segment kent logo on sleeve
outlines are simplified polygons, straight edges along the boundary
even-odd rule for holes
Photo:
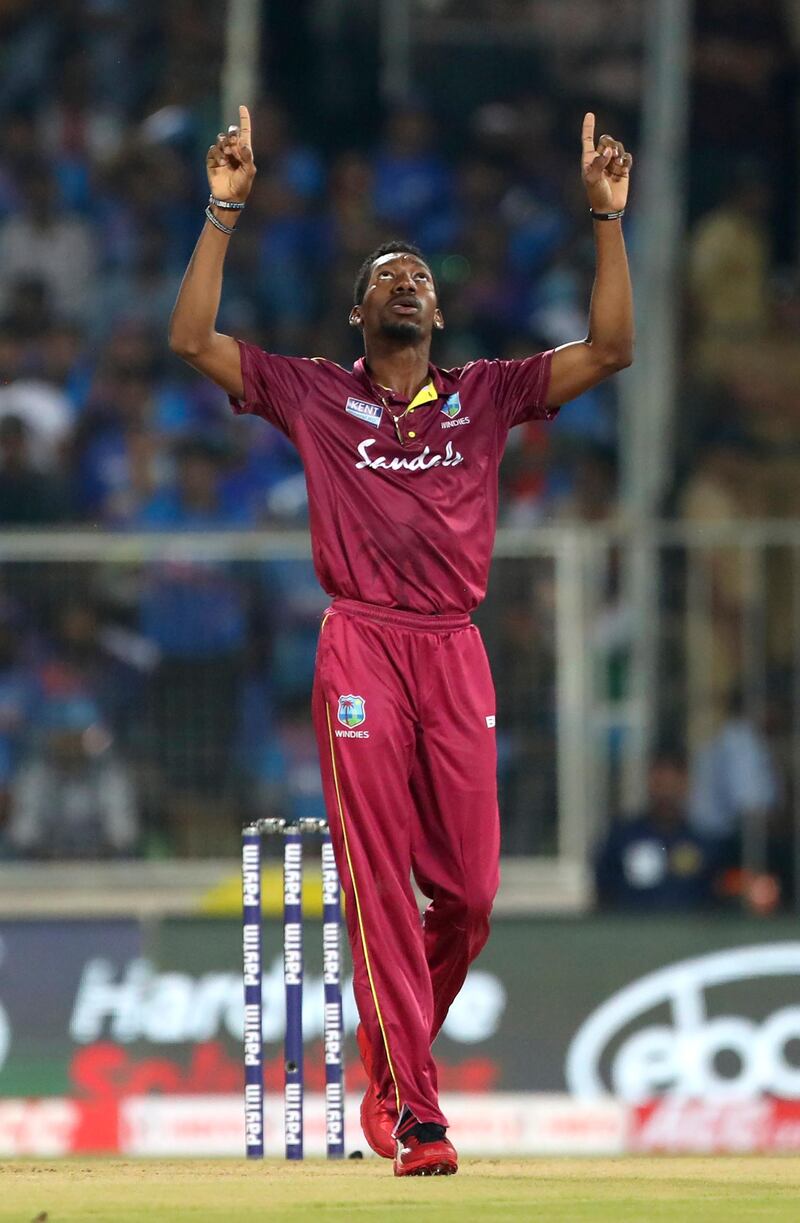
[[[369,402],[350,397],[346,403],[346,412],[362,421],[371,425],[377,429],[380,424],[384,407]]]

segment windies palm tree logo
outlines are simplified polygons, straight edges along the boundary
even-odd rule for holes
[[[360,696],[350,694],[340,696],[337,715],[339,722],[350,728],[357,727],[365,721],[365,700]]]
[[[457,391],[448,398],[441,410],[448,418],[452,418],[458,415],[461,411],[460,396]]]

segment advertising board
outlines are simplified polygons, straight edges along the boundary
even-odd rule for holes
[[[759,1144],[788,1149],[800,1144],[800,943],[792,921],[658,919],[649,921],[601,918],[506,919],[496,922],[491,940],[454,1006],[436,1047],[442,1090],[453,1095],[532,1093],[588,1106],[615,1101],[626,1109],[629,1142],[642,1149],[671,1149],[684,1138],[688,1146]],[[0,1096],[12,1101],[49,1098],[54,1126],[69,1100],[81,1102],[80,1133],[96,1133],[104,1104],[136,1098],[237,1097],[241,1090],[242,993],[239,922],[205,917],[140,924],[133,921],[25,921],[0,923]],[[267,1090],[278,1093],[282,1083],[283,995],[279,923],[265,924],[264,1029]],[[323,1090],[321,940],[318,923],[309,923],[304,1017],[307,1089],[312,1096]],[[349,985],[345,992],[348,1091],[357,1095],[364,1081],[353,1038],[357,1017]]]

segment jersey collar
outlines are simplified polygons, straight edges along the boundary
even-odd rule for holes
[[[412,403],[424,403],[448,393],[445,384],[442,371],[434,365],[429,363],[428,369],[429,381],[433,386],[435,394],[431,394],[428,388],[429,384],[425,385]],[[382,400],[381,388],[373,381],[366,364],[366,359],[362,357],[356,361],[353,367],[353,374],[361,383],[367,386],[372,394]]]

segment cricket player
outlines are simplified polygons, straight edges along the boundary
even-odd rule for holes
[[[314,564],[321,584],[332,600],[321,625],[312,702],[327,810],[344,894],[360,1024],[357,1035],[369,1083],[360,1115],[372,1149],[393,1161],[396,1176],[455,1173],[458,1161],[439,1102],[432,1044],[472,962],[485,944],[499,876],[499,827],[496,784],[495,695],[484,647],[469,615],[484,596],[496,526],[499,464],[510,428],[529,420],[551,419],[562,405],[632,362],[632,296],[622,230],[632,159],[621,143],[605,135],[595,142],[595,115],[586,113],[582,133],[582,171],[596,243],[597,262],[587,338],[522,360],[475,360],[462,368],[442,369],[430,363],[431,337],[445,326],[432,271],[420,251],[403,242],[389,242],[368,256],[357,276],[350,324],[362,332],[365,355],[350,370],[322,357],[288,359],[215,331],[226,252],[255,180],[250,115],[242,105],[238,125],[219,135],[206,156],[211,194],[205,224],[180,289],[170,326],[171,349],[229,393],[234,412],[256,414],[283,432],[298,448],[306,473]],[[420,921],[411,876],[431,902]]]

